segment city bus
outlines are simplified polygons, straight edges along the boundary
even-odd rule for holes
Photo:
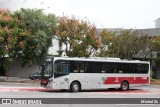
[[[42,86],[48,89],[63,90],[69,90],[73,92],[78,92],[82,90],[96,90],[112,88],[117,88],[122,90],[123,91],[129,90],[129,88],[137,86],[148,85],[150,84],[150,62],[145,61],[133,60],[122,60],[119,58],[100,58],[96,57],[86,58],[80,58],[72,57],[74,58],[64,57],[46,57],[43,64],[42,68],[41,79],[41,86]]]

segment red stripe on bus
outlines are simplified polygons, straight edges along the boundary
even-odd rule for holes
[[[149,82],[149,77],[107,77],[104,82],[104,84],[119,84],[123,83],[121,82],[125,80],[129,82],[129,84],[148,84]]]

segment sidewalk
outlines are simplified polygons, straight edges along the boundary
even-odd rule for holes
[[[35,82],[39,80],[30,80],[29,78],[15,77],[10,77],[4,76],[0,76],[0,82]]]

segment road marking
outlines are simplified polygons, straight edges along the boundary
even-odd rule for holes
[[[135,90],[121,91],[115,90],[111,91],[105,90],[107,91],[100,91],[92,92],[94,91],[90,92],[83,92],[86,94],[160,94],[160,89],[148,90],[143,90],[145,89],[141,90]]]
[[[79,93],[86,94],[160,94],[160,89],[140,89],[142,90],[134,89],[130,89],[132,90],[124,91],[114,90],[110,90],[100,91],[102,90],[98,91],[83,91]],[[30,91],[45,92],[55,92],[60,90],[46,89],[42,87],[0,87],[0,91]]]
[[[150,106],[153,105],[152,106],[157,104],[115,104],[116,105],[123,105],[121,106],[128,105],[138,105],[136,106],[142,105],[140,106],[144,105],[142,106],[147,105],[147,106],[150,105]]]
[[[52,90],[43,88],[39,88],[27,87],[0,87],[0,91],[6,90],[11,91],[16,91],[14,90],[21,91],[54,91]]]

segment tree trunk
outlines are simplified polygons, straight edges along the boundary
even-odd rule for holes
[[[70,56],[67,43],[63,43],[66,45],[66,55],[69,56]]]

